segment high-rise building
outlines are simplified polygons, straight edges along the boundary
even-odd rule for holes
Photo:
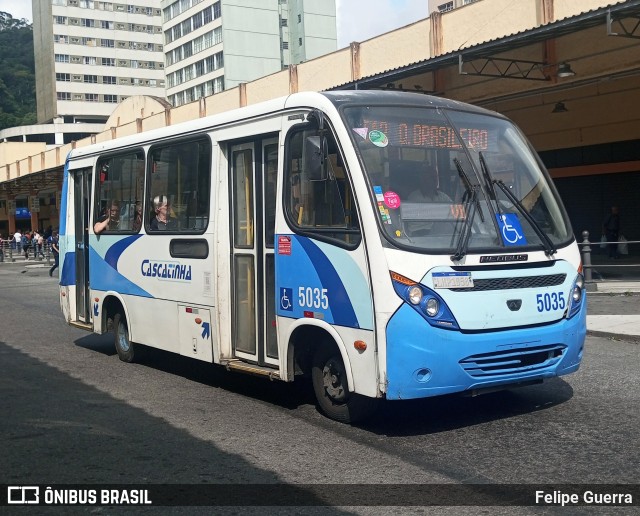
[[[296,64],[335,51],[337,47],[335,0],[161,0],[166,60],[166,91],[169,102],[176,106],[216,93],[279,71],[291,64]]]
[[[161,11],[159,0],[127,0],[131,3],[122,3],[91,0],[32,0],[36,84],[37,118],[39,123],[46,123],[56,119],[76,123],[83,122],[98,123],[106,121],[113,111],[116,103],[135,95],[165,96],[165,77]]]

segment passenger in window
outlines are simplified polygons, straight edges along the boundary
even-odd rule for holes
[[[177,220],[171,217],[169,203],[167,196],[163,195],[154,197],[153,202],[155,217],[150,221],[150,230],[177,230],[178,228]]]
[[[142,205],[142,201],[136,199],[135,204],[135,211],[133,223],[132,225],[132,229],[135,233],[139,232],[142,226],[142,212],[143,208]]]
[[[451,203],[452,201],[448,195],[438,189],[438,178],[436,169],[430,166],[428,166],[424,172],[420,174],[418,188],[409,194],[408,201],[413,202],[440,203]]]
[[[120,202],[114,199],[111,202],[107,210],[94,225],[94,230],[95,234],[100,235],[104,230],[114,231],[119,229],[120,221]]]

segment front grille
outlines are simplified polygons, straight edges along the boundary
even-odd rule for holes
[[[509,375],[521,372],[529,372],[546,368],[557,364],[563,356],[566,346],[561,344],[554,344],[542,346],[511,349],[507,349],[495,352],[475,355],[460,360],[459,364],[471,377],[478,378],[492,376]]]
[[[498,290],[549,287],[563,284],[566,278],[566,274],[548,275],[524,277],[511,277],[501,278],[481,279],[473,280],[474,286],[467,288],[455,288],[455,292],[491,291]]]

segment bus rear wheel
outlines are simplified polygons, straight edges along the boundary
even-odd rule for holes
[[[335,347],[323,346],[314,353],[312,368],[312,381],[316,397],[321,411],[330,418],[343,423],[353,423],[364,419],[372,415],[377,407],[377,400],[354,393],[349,392],[346,371],[341,355]]]
[[[119,357],[123,361],[129,363],[133,362],[135,358],[135,345],[130,341],[126,317],[121,313],[117,313],[114,318],[113,323],[115,339],[115,347]]]

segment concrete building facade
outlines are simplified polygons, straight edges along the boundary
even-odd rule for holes
[[[166,61],[167,99],[176,107],[280,71],[289,66],[335,51],[337,44],[335,16],[335,2],[331,0],[194,0],[161,0]]]
[[[429,14],[436,12],[444,13],[475,2],[480,1],[481,0],[428,0],[428,6]]]
[[[118,103],[130,96],[139,95],[164,96],[165,79],[161,13],[158,0],[133,0],[130,4],[92,0],[32,0],[36,85],[37,119],[39,124],[48,123],[59,117],[66,123],[98,123],[106,121]]]

